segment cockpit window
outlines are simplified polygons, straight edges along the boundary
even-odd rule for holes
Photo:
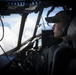
[[[49,23],[49,24],[45,21],[45,17],[47,17],[47,15],[48,11],[52,8],[50,7],[46,8],[45,8],[43,12],[41,21],[40,21],[42,25],[42,30],[48,30],[53,28],[51,27],[55,24],[53,23]],[[58,12],[64,9],[61,7],[55,7],[55,9],[51,12],[50,13],[48,16],[50,17],[53,16]]]
[[[22,43],[32,37],[34,32],[37,19],[38,15],[38,13],[33,13],[29,14],[26,20],[24,29],[22,39],[21,43]]]
[[[12,14],[7,16],[1,17],[1,18],[3,22],[4,28],[4,36],[2,40],[0,42],[0,44],[4,50],[6,52],[16,47],[17,45],[19,33],[20,26],[21,20],[21,16],[18,14],[14,15],[16,14]],[[0,39],[2,38],[3,34],[2,24],[0,20]],[[4,53],[3,52],[1,48],[0,49],[0,54]]]

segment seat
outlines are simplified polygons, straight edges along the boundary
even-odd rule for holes
[[[68,46],[61,46],[59,47],[55,50],[53,58],[52,69],[50,75],[65,75],[65,74],[67,70],[68,64],[70,61],[74,56],[74,52],[72,48]]]

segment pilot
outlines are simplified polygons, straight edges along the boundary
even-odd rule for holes
[[[62,38],[63,40],[63,42],[65,42],[69,40],[69,37],[67,35],[67,31],[70,24],[71,19],[71,15],[70,11],[62,11],[58,12],[55,16],[51,17],[46,17],[45,20],[49,23],[54,23],[53,27],[52,30],[53,28],[54,37],[58,38]]]

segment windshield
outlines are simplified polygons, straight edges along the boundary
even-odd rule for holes
[[[18,14],[13,14],[11,15],[6,16],[2,17],[1,17],[3,22],[4,28],[4,37],[0,42],[0,44],[4,50],[6,52],[16,47],[18,42],[19,30],[20,30],[21,18],[22,16]],[[38,12],[37,14],[35,13],[30,13],[28,16],[28,18],[26,20],[24,29],[22,38],[21,43],[22,43],[27,40],[33,36],[35,26],[38,15]],[[2,38],[3,32],[2,25],[0,21],[0,38]],[[1,48],[0,49],[0,54],[3,54],[3,52]]]
[[[4,28],[4,37],[0,42],[0,44],[4,50],[6,52],[16,47],[17,46],[19,33],[21,21],[22,16],[19,14],[13,14],[6,16],[2,17],[4,16],[1,17],[3,22]],[[38,17],[38,13],[36,13],[32,12],[34,13],[30,13],[27,17],[25,24],[23,33],[21,43],[25,42],[27,40],[32,37],[35,29],[36,22]],[[48,24],[51,26],[48,26],[45,20],[45,18],[49,9],[51,9],[51,7],[46,8],[44,9],[39,23],[39,27],[38,27],[36,35],[39,34],[43,33],[42,32],[42,30],[45,30],[52,29],[53,24]],[[51,16],[55,15],[58,11],[63,10],[61,7],[60,8],[56,8],[52,13],[51,12],[49,16]],[[2,38],[3,32],[1,21],[0,22],[0,40]],[[4,53],[3,52],[1,48],[0,49],[0,54]],[[40,39],[39,45],[41,45],[41,41],[42,42]]]

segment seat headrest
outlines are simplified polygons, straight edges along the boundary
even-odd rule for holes
[[[76,17],[73,19],[72,20],[70,24],[67,32],[67,36],[71,37],[69,38],[75,40],[76,38]]]

